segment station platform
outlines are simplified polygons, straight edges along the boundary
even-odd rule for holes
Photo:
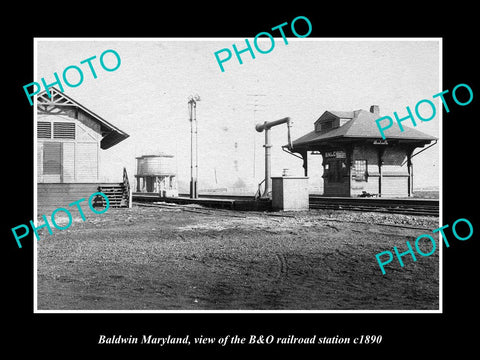
[[[226,197],[209,197],[201,194],[198,198],[191,198],[186,196],[170,197],[161,197],[157,194],[148,193],[134,192],[132,195],[132,200],[138,202],[162,202],[179,204],[183,205],[188,204],[195,204],[208,207],[244,211],[251,210],[260,211],[271,210],[271,200],[257,200],[253,197],[238,196]]]

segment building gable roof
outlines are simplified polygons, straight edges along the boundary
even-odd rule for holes
[[[347,118],[346,114],[353,114],[352,119],[339,127],[322,133],[313,131],[293,141],[293,148],[298,147],[304,147],[310,144],[318,144],[324,141],[329,141],[337,139],[348,138],[353,139],[357,138],[368,139],[382,139],[380,132],[375,121],[379,116],[368,111],[364,110],[360,110],[352,112],[345,112],[327,111],[324,113],[341,114],[343,118]],[[391,139],[395,139],[416,142],[421,142],[428,143],[436,138],[415,129],[405,126],[403,133],[395,123],[392,127],[385,131],[386,140]]]
[[[102,134],[102,139],[100,145],[102,149],[107,149],[115,145],[129,137],[129,135],[82,105],[54,87],[49,88],[50,94],[50,98],[45,90],[41,92],[37,95],[37,108],[44,107],[44,109],[51,107],[56,107],[60,108],[69,107],[75,107],[82,110],[85,113],[94,121],[100,125]]]
[[[351,119],[355,116],[353,111],[329,111],[327,110],[321,115],[315,123],[325,119],[331,119],[332,117],[344,119]]]

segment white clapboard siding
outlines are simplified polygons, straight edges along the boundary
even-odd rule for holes
[[[62,150],[63,176],[62,182],[67,183],[71,183],[75,182],[75,150],[76,144],[72,142],[65,142],[61,144],[63,148]]]
[[[94,182],[98,181],[98,143],[87,142],[83,143],[81,142],[77,142],[74,156],[75,160],[75,182]]]
[[[408,196],[408,176],[399,176],[395,177],[391,176],[386,176],[382,178],[382,196],[387,197],[404,197]]]

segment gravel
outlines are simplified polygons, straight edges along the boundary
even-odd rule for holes
[[[396,259],[385,267],[386,275],[382,275],[374,254],[397,247],[406,250],[405,242],[439,227],[438,218],[433,217],[346,211],[316,210],[294,213],[231,212],[202,209],[198,213],[177,209],[135,206],[130,209],[110,209],[104,214],[86,214],[86,222],[76,218],[70,228],[62,231],[53,228],[53,236],[44,229],[40,230],[41,239],[38,243],[38,309],[160,310],[433,310],[439,307],[439,252],[427,257],[417,256],[416,263],[408,255],[403,258],[405,266],[401,267]]]

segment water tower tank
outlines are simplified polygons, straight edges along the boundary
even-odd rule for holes
[[[137,175],[142,176],[167,176],[176,174],[176,166],[174,156],[165,154],[160,154],[158,155],[144,155],[140,157],[137,157]]]

